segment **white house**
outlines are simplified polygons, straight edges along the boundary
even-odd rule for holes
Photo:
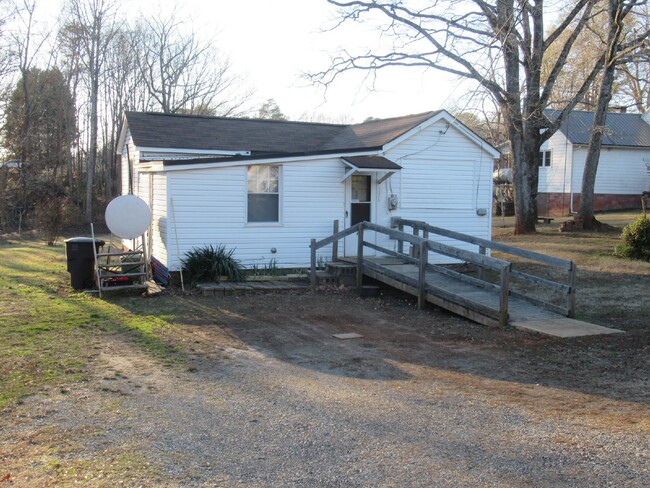
[[[312,238],[321,239],[331,235],[334,220],[338,218],[342,229],[364,219],[389,227],[392,216],[415,219],[484,238],[491,238],[492,166],[498,152],[444,110],[349,125],[192,116],[131,112],[125,114],[118,147],[122,157],[122,193],[135,193],[148,203],[152,212],[151,236],[152,254],[173,270],[179,270],[179,258],[194,247],[220,244],[236,249],[235,256],[246,266],[263,266],[273,259],[279,267],[307,267],[310,261],[309,243]],[[344,243],[343,253],[356,254],[356,244]],[[392,249],[395,243],[384,241],[375,243]]]
[[[604,135],[594,191],[594,203],[596,211],[641,208],[640,197],[642,192],[650,189],[650,113],[642,114],[612,113],[607,114],[607,128]],[[573,111],[557,132],[542,146],[539,160],[538,205],[538,215],[566,215],[577,210],[579,205],[584,167],[593,121],[593,112]],[[546,111],[548,118],[554,118],[554,111]]]

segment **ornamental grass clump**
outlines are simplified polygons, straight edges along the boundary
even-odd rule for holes
[[[650,221],[647,217],[642,215],[624,228],[621,237],[622,243],[615,248],[615,255],[624,258],[636,259],[650,261]]]
[[[224,276],[233,281],[244,281],[244,276],[243,269],[239,261],[233,257],[235,249],[226,250],[224,245],[216,246],[209,245],[199,248],[194,248],[186,253],[182,259],[183,271],[185,275],[192,284],[203,282],[219,282]]]

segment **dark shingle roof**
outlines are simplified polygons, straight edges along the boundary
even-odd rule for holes
[[[374,121],[353,125],[327,124],[268,120],[189,116],[142,112],[127,112],[126,117],[131,135],[136,146],[153,148],[236,151],[250,151],[254,154],[288,154],[332,151],[349,149],[378,148],[407,132],[439,112],[432,112]]]
[[[643,121],[640,114],[615,113],[611,112],[607,114],[606,125],[608,129],[603,136],[602,143],[605,146],[640,147],[650,147],[650,125]],[[572,111],[559,129],[568,138],[571,143],[579,145],[588,145],[590,138],[593,121],[594,113],[585,111]],[[558,111],[552,110],[545,110],[547,117],[552,120],[557,117]]]
[[[380,147],[389,142],[397,138],[440,112],[436,111],[387,119],[376,120],[348,126],[339,134],[331,140],[325,143],[321,149],[350,149],[366,147]]]
[[[347,156],[341,159],[348,162],[357,168],[362,169],[371,169],[394,170],[398,170],[402,167],[382,156],[355,156],[351,157]]]

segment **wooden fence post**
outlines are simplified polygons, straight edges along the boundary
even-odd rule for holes
[[[338,240],[335,240],[332,244],[332,262],[334,262],[338,261]],[[333,223],[333,234],[335,234],[339,232],[339,221],[337,218]]]
[[[363,254],[364,228],[364,224],[359,222],[357,231],[358,233],[357,262],[356,285],[360,293],[362,287],[363,281]]]
[[[420,242],[419,249],[419,258],[418,297],[418,308],[421,310],[425,308],[426,304],[426,270],[428,259],[428,240],[424,240]]]
[[[509,282],[510,278],[511,264],[501,269],[500,284],[500,292],[501,290],[500,299],[500,319],[499,321],[501,326],[503,327],[507,326],[508,322],[508,312],[509,290]]]
[[[316,271],[316,239],[311,239],[310,251],[311,261],[310,266],[311,264],[310,275],[310,283],[312,292],[316,291],[317,280]]]

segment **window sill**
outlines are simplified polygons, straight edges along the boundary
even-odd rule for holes
[[[244,224],[244,227],[284,227],[283,223],[279,222],[248,222]]]

